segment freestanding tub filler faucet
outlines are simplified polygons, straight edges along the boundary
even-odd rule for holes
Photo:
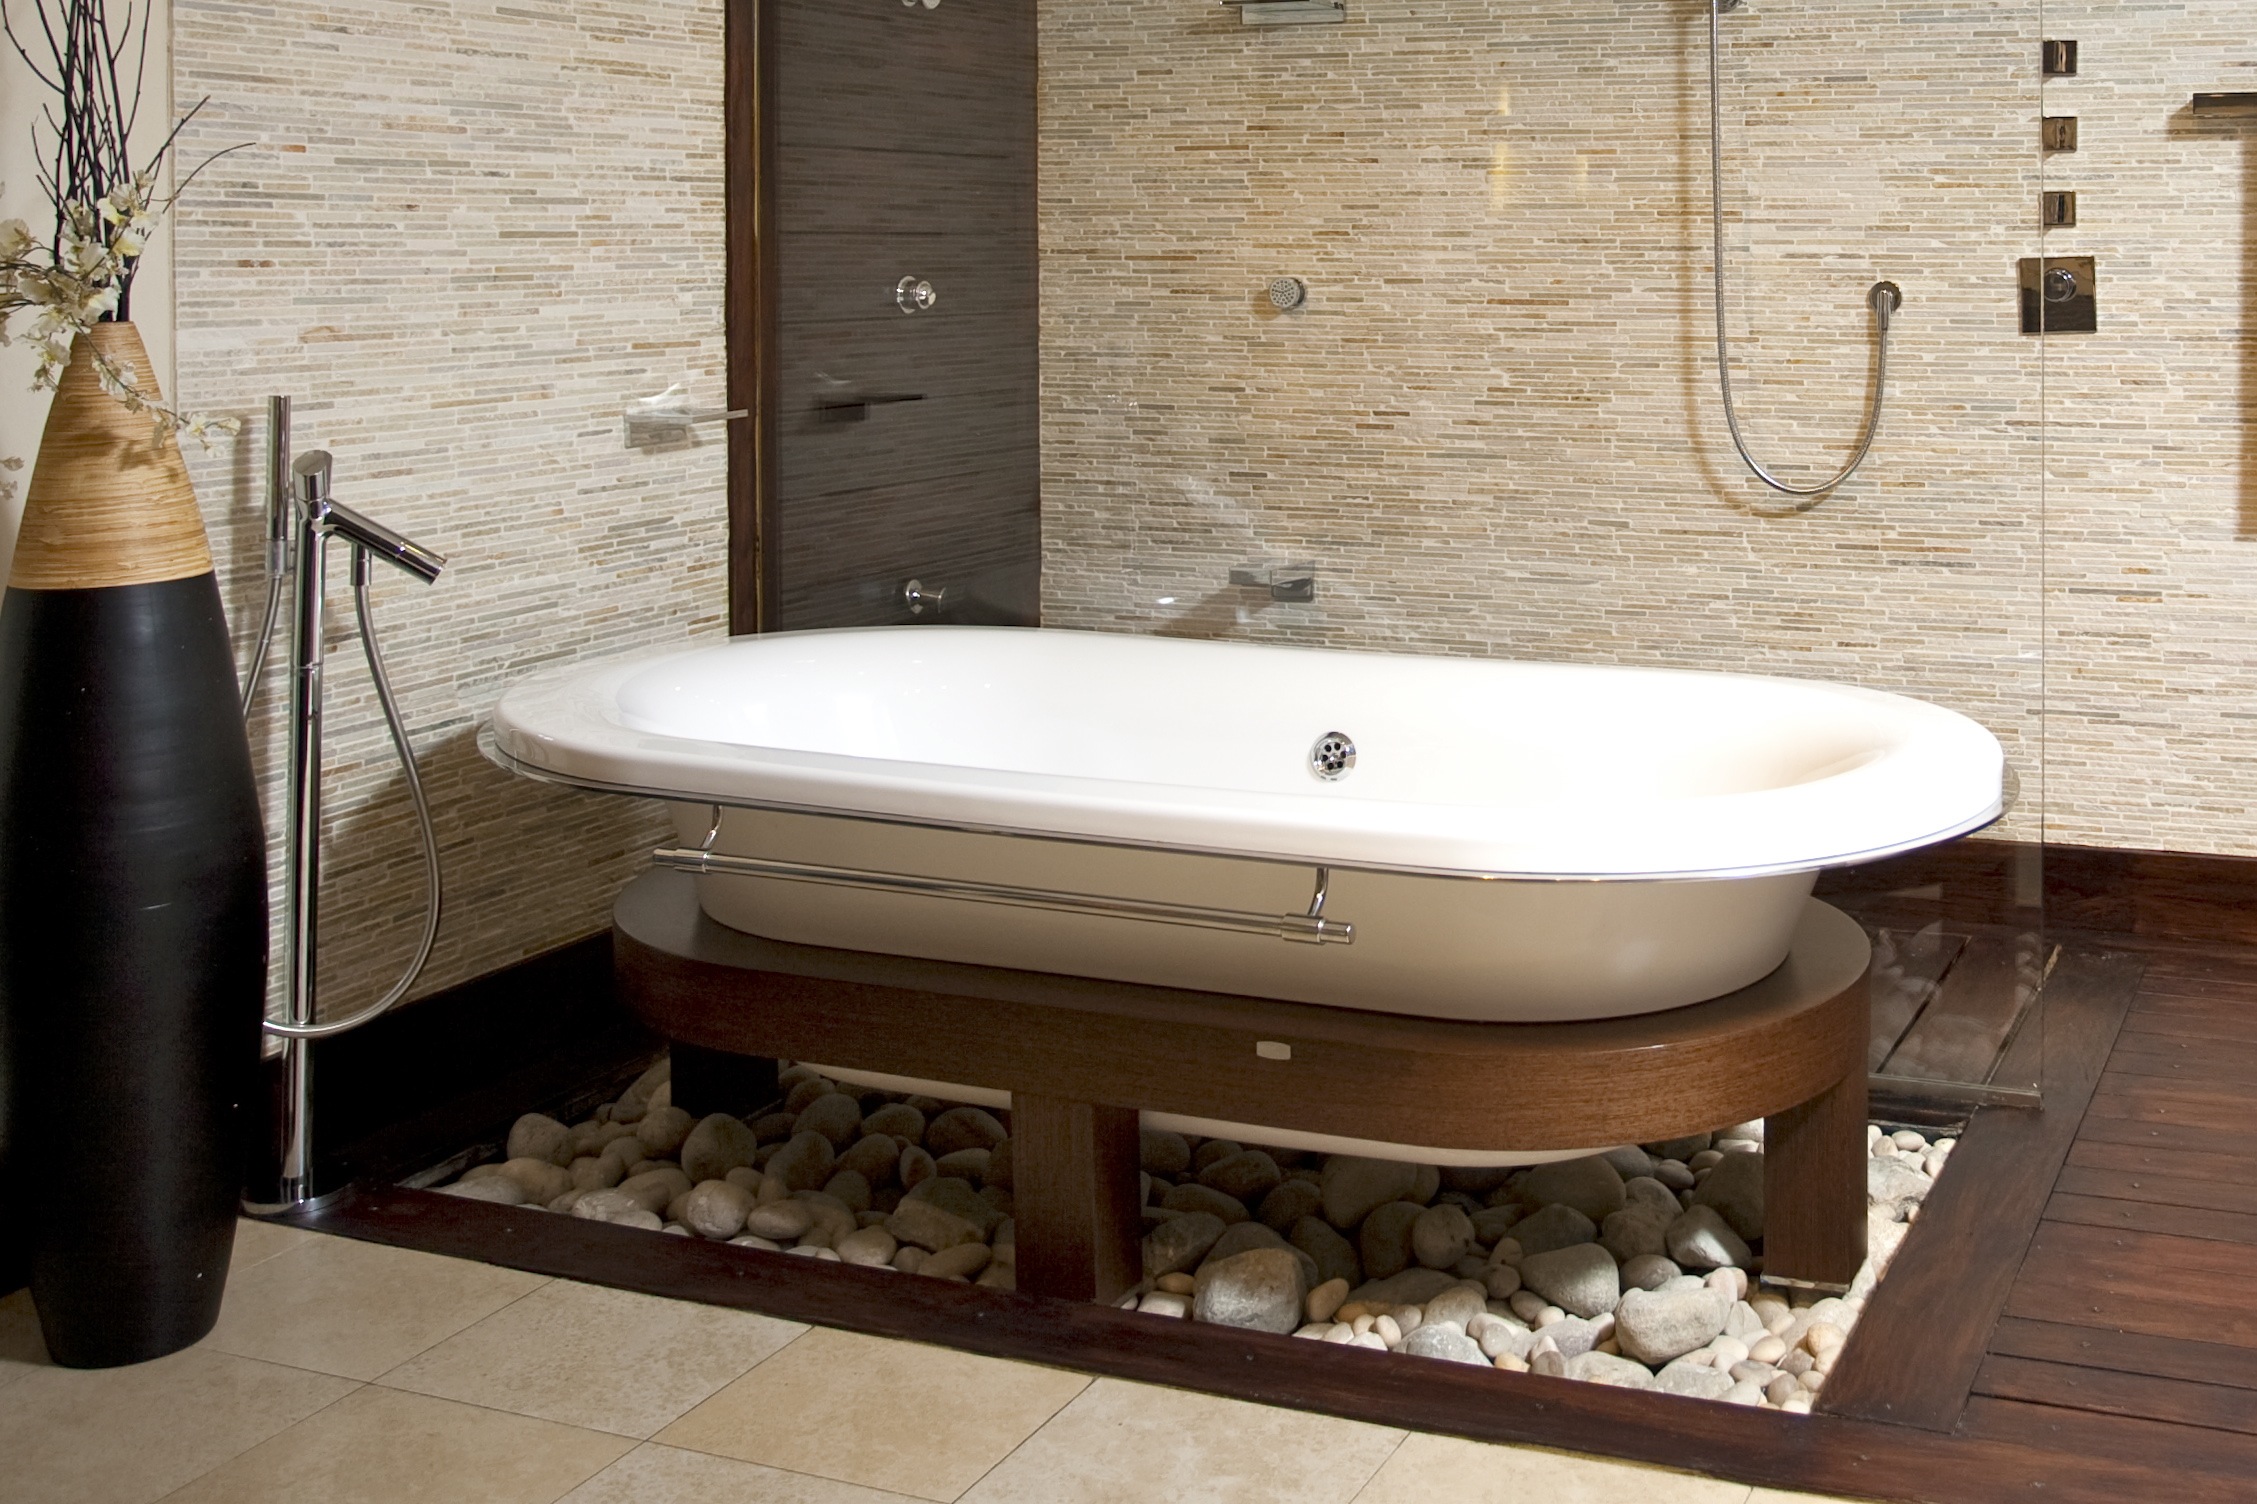
[[[287,572],[295,576],[289,668],[292,697],[291,759],[288,770],[286,863],[290,908],[286,937],[288,1011],[286,1021],[267,1020],[266,1033],[282,1038],[285,1084],[279,1128],[279,1174],[274,1201],[256,1200],[253,1211],[301,1209],[320,1201],[314,1188],[310,1114],[310,1043],[355,1029],[396,1005],[421,970],[436,938],[440,906],[437,848],[427,802],[376,640],[368,602],[371,558],[383,560],[428,583],[437,579],[446,562],[441,555],[338,503],[332,496],[332,458],[318,449],[287,463],[295,496],[273,500],[287,506],[291,548]],[[382,998],[341,1018],[316,1023],[324,652],[323,625],[328,544],[334,536],[350,545],[357,625],[374,683],[419,822],[430,894],[424,931],[409,969]],[[285,455],[287,405],[269,409],[278,420],[274,446]]]

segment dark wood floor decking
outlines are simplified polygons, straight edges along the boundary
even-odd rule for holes
[[[1631,1458],[1777,1487],[1869,1498],[1969,1504],[2028,1495],[2073,1504],[2257,1500],[2257,1092],[2257,947],[2209,946],[2118,934],[2050,936],[2043,1028],[1989,1027],[1992,1059],[2043,1060],[2045,1109],[1981,1108],[1811,1418],[1800,1418],[1520,1375],[1428,1364],[1019,1295],[865,1276],[866,1272],[676,1239],[657,1257],[647,1234],[382,1187],[307,1220],[325,1229],[689,1299],[1415,1428]],[[1958,916],[1945,936],[1901,943],[1900,1051],[1927,1008],[1941,1025],[1940,986],[1977,956],[1982,923]],[[1992,976],[2028,977],[2031,951],[1989,961]]]

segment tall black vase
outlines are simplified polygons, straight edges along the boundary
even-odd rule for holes
[[[218,1319],[239,1197],[242,1131],[256,1071],[267,954],[265,843],[224,615],[200,521],[177,448],[98,389],[87,344],[97,341],[151,391],[156,386],[131,325],[106,325],[80,344],[51,412],[0,617],[0,1066],[17,1223],[31,1245],[31,1289],[49,1352],[65,1366],[110,1366],[158,1357],[199,1340]]]

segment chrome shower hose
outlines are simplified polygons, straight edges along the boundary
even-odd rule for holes
[[[1877,323],[1878,345],[1869,411],[1854,453],[1837,473],[1816,485],[1800,486],[1779,478],[1754,456],[1739,425],[1732,386],[1731,361],[1726,318],[1726,259],[1722,156],[1723,146],[1720,69],[1720,15],[1737,7],[1740,0],[1710,0],[1708,69],[1711,136],[1711,179],[1713,296],[1719,384],[1728,429],[1736,451],[1757,479],[1778,492],[1800,498],[1820,498],[1848,480],[1863,464],[1881,428],[1885,400],[1889,338],[1892,318],[1902,303],[1901,289],[1887,280],[1875,283],[1866,296]]]

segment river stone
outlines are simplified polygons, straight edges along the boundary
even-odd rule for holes
[[[1478,1343],[1455,1325],[1427,1323],[1420,1326],[1405,1338],[1400,1351],[1411,1356],[1431,1358],[1489,1367],[1491,1362]]]
[[[984,1242],[1006,1218],[1006,1213],[967,1182],[957,1178],[936,1176],[923,1182],[904,1197],[903,1202],[926,1201],[974,1223]]]
[[[1322,1205],[1321,1191],[1316,1183],[1305,1179],[1287,1179],[1262,1198],[1255,1214],[1262,1223],[1281,1233],[1289,1233],[1303,1218],[1317,1215]]]
[[[526,1114],[516,1120],[508,1134],[505,1157],[511,1160],[531,1158],[562,1168],[567,1167],[575,1156],[572,1147],[572,1130],[556,1119],[543,1114]]]
[[[935,1252],[963,1244],[983,1241],[980,1222],[962,1214],[958,1209],[927,1198],[906,1197],[882,1225],[899,1243],[913,1245]],[[932,1180],[925,1185],[964,1184],[959,1181]]]
[[[1709,1149],[1713,1141],[1713,1134],[1701,1133],[1685,1137],[1642,1145],[1657,1160],[1687,1161],[1693,1154]]]
[[[1523,1218],[1512,1228],[1512,1239],[1519,1244],[1524,1255],[1547,1253],[1566,1247],[1594,1242],[1599,1231],[1591,1218],[1571,1206],[1555,1203]]]
[[[1230,1226],[1202,1261],[1202,1265],[1258,1247],[1280,1248],[1291,1252],[1303,1267],[1303,1280],[1306,1288],[1313,1289],[1322,1282],[1317,1264],[1312,1256],[1292,1246],[1272,1230],[1257,1222],[1248,1221]]]
[[[500,1168],[500,1175],[516,1182],[522,1190],[527,1201],[543,1205],[576,1188],[570,1171],[545,1158],[517,1157],[505,1162]]]
[[[834,1171],[836,1155],[832,1141],[824,1134],[810,1130],[796,1133],[768,1162],[765,1168],[767,1174],[780,1180],[793,1191],[819,1188]]]
[[[906,1192],[937,1175],[936,1161],[928,1151],[917,1145],[911,1144],[903,1149],[898,1160],[896,1173],[899,1184]]]
[[[1486,1268],[1481,1276],[1481,1281],[1492,1300],[1506,1300],[1521,1288],[1521,1280],[1517,1264],[1507,1263],[1497,1263]]]
[[[834,1161],[835,1171],[852,1171],[861,1175],[874,1189],[896,1179],[901,1156],[901,1146],[892,1136],[882,1133],[866,1133]]]
[[[744,1229],[747,1233],[781,1243],[795,1240],[806,1234],[816,1221],[814,1209],[806,1203],[798,1200],[783,1200],[755,1206],[747,1213]]]
[[[1165,1210],[1188,1213],[1202,1213],[1216,1217],[1228,1225],[1248,1220],[1249,1215],[1242,1203],[1216,1190],[1196,1183],[1185,1183],[1171,1188],[1162,1199],[1161,1206]]]
[[[1423,1303],[1423,1317],[1425,1324],[1444,1323],[1466,1328],[1475,1317],[1487,1314],[1488,1292],[1480,1283],[1461,1281]]]
[[[1411,1250],[1418,1263],[1430,1268],[1449,1268],[1473,1250],[1476,1241],[1473,1223],[1462,1208],[1452,1204],[1440,1204],[1427,1208],[1417,1216],[1411,1231]]]
[[[1520,1203],[1534,1208],[1562,1204],[1573,1208],[1594,1223],[1624,1206],[1625,1197],[1622,1175],[1603,1157],[1593,1156],[1541,1165],[1530,1170],[1516,1185],[1515,1194]]]
[[[651,1158],[672,1157],[687,1138],[695,1123],[690,1114],[678,1107],[654,1105],[637,1126],[635,1135]]]
[[[858,1172],[843,1169],[834,1173],[823,1185],[821,1193],[831,1198],[856,1214],[872,1210],[872,1189],[868,1179]]]
[[[1567,1360],[1566,1377],[1608,1386],[1632,1389],[1651,1390],[1657,1387],[1655,1376],[1644,1365],[1615,1355],[1595,1350]]]
[[[861,1136],[863,1117],[858,1100],[844,1092],[833,1092],[816,1098],[799,1113],[795,1123],[795,1136],[808,1133],[819,1133],[832,1145],[834,1152],[852,1144]]]
[[[1471,1221],[1478,1241],[1485,1246],[1493,1245],[1510,1231],[1525,1214],[1525,1209],[1510,1202],[1503,1205],[1487,1207],[1471,1215]]]
[[[1617,1172],[1626,1183],[1635,1178],[1652,1176],[1655,1159],[1642,1148],[1634,1145],[1627,1145],[1604,1151],[1599,1157],[1606,1160]]]
[[[834,1245],[843,1262],[868,1267],[889,1266],[898,1249],[897,1240],[882,1226],[872,1226],[859,1229]]]
[[[785,1098],[785,1110],[795,1115],[801,1113],[819,1097],[836,1091],[836,1087],[829,1081],[817,1075],[808,1075],[790,1087]]]
[[[1518,1359],[1526,1359],[1536,1340],[1536,1334],[1527,1327],[1501,1317],[1486,1313],[1467,1328],[1468,1335],[1477,1342],[1484,1354],[1492,1359],[1507,1353]]]
[[[985,1244],[975,1242],[957,1245],[934,1253],[921,1264],[918,1271],[920,1275],[945,1279],[960,1278],[968,1280],[986,1269],[993,1254]]]
[[[1625,1181],[1625,1210],[1646,1209],[1659,1215],[1665,1221],[1672,1220],[1684,1210],[1677,1193],[1658,1179],[1650,1177],[1639,1177]]]
[[[1298,1328],[1307,1290],[1302,1259],[1291,1249],[1257,1248],[1202,1267],[1194,1300],[1194,1315],[1200,1321],[1286,1335]]]
[[[1666,1230],[1677,1213],[1663,1214],[1642,1204],[1629,1206],[1608,1216],[1602,1227],[1600,1243],[1619,1263],[1626,1264],[1634,1258],[1663,1254],[1666,1249]]]
[[[866,1115],[861,1123],[864,1136],[885,1135],[903,1145],[922,1142],[926,1126],[925,1114],[903,1102],[883,1104]]]
[[[1175,1216],[1148,1231],[1142,1241],[1143,1270],[1147,1280],[1194,1268],[1227,1230],[1221,1219],[1210,1214],[1193,1212]]]
[[[1327,1222],[1315,1215],[1307,1215],[1294,1222],[1287,1241],[1315,1260],[1318,1284],[1338,1278],[1353,1288],[1365,1279],[1360,1259],[1353,1245]],[[1288,1182],[1289,1186],[1306,1182]],[[1271,1200],[1280,1192],[1273,1192]]]
[[[440,1193],[462,1199],[509,1206],[526,1204],[526,1196],[523,1188],[511,1177],[495,1175],[473,1179],[466,1179],[438,1188]]]
[[[1376,1308],[1393,1308],[1405,1305],[1422,1305],[1459,1282],[1449,1272],[1419,1268],[1411,1268],[1387,1278],[1369,1280],[1352,1290],[1348,1301]]]
[[[1726,1224],[1714,1208],[1696,1204],[1672,1222],[1666,1235],[1668,1257],[1681,1266],[1690,1269],[1707,1269],[1719,1267],[1745,1267],[1753,1257],[1746,1243]]]
[[[1719,1291],[1704,1289],[1656,1293],[1634,1288],[1623,1295],[1616,1310],[1618,1340],[1623,1353],[1650,1365],[1660,1365],[1704,1347],[1724,1330],[1731,1304]]]
[[[924,1145],[937,1158],[964,1149],[991,1149],[1007,1135],[1007,1130],[995,1116],[979,1107],[961,1106],[944,1111],[932,1120],[926,1130]]]
[[[1537,1330],[1536,1335],[1548,1340],[1563,1357],[1572,1358],[1592,1350],[1611,1333],[1612,1328],[1591,1320],[1571,1315]]]
[[[1704,1399],[1720,1399],[1736,1382],[1730,1375],[1709,1365],[1681,1359],[1667,1364],[1656,1376],[1656,1387],[1663,1392]]]
[[[1199,1183],[1249,1205],[1256,1205],[1283,1182],[1282,1173],[1272,1156],[1260,1150],[1243,1150],[1209,1163],[1199,1174]]]
[[[1619,1274],[1614,1259],[1595,1244],[1584,1243],[1525,1256],[1518,1267],[1523,1285],[1575,1316],[1592,1317],[1614,1310],[1620,1297]]]
[[[1764,1157],[1758,1153],[1736,1152],[1727,1154],[1711,1170],[1695,1191],[1692,1204],[1713,1207],[1739,1238],[1752,1242],[1764,1236]]]
[[[628,1125],[590,1120],[573,1126],[569,1136],[569,1144],[575,1159],[599,1154],[605,1146],[621,1137],[633,1135],[633,1128]]]
[[[656,1231],[663,1226],[662,1218],[633,1198],[614,1190],[586,1192],[573,1207],[572,1215],[579,1218]]]
[[[1372,1278],[1385,1278],[1400,1272],[1412,1263],[1412,1237],[1414,1226],[1426,1210],[1410,1201],[1394,1201],[1379,1206],[1366,1216],[1359,1234],[1358,1247],[1363,1269]]]
[[[576,1189],[585,1190],[614,1188],[624,1177],[624,1168],[616,1160],[593,1156],[583,1156],[574,1160],[568,1172]]]
[[[1320,1184],[1323,1216],[1336,1228],[1344,1231],[1361,1223],[1374,1209],[1412,1194],[1418,1179],[1417,1167],[1401,1162],[1335,1154],[1325,1161]]]
[[[1625,1290],[1633,1288],[1650,1291],[1658,1289],[1681,1274],[1680,1268],[1667,1258],[1657,1255],[1644,1255],[1627,1261],[1622,1265],[1621,1276]]]
[[[692,1184],[678,1168],[666,1167],[639,1173],[622,1181],[613,1194],[625,1195],[647,1210],[657,1212],[664,1210],[675,1198],[687,1194]]]
[[[984,1183],[987,1172],[992,1162],[992,1150],[974,1148],[959,1150],[935,1158],[937,1174],[963,1179],[975,1183]]]
[[[695,1182],[724,1179],[730,1169],[751,1166],[759,1146],[752,1129],[738,1117],[724,1113],[713,1113],[698,1121],[681,1145],[680,1161],[684,1172]]]
[[[988,1166],[982,1178],[984,1187],[1010,1189],[1013,1184],[1013,1141],[1007,1137],[998,1142],[989,1152],[990,1156]]]
[[[1922,1203],[1934,1184],[1929,1178],[1900,1161],[1891,1159],[1868,1159],[1866,1163],[1868,1197],[1872,1205],[1888,1209],[1894,1221],[1904,1221],[1907,1208]]]
[[[719,1179],[707,1179],[696,1184],[686,1197],[681,1221],[694,1232],[706,1238],[720,1240],[736,1236],[744,1231],[747,1217],[754,1205],[754,1196],[740,1187]]]
[[[1183,1135],[1166,1131],[1143,1130],[1140,1135],[1140,1166],[1143,1171],[1158,1176],[1179,1176],[1189,1170],[1192,1155],[1189,1143]]]

